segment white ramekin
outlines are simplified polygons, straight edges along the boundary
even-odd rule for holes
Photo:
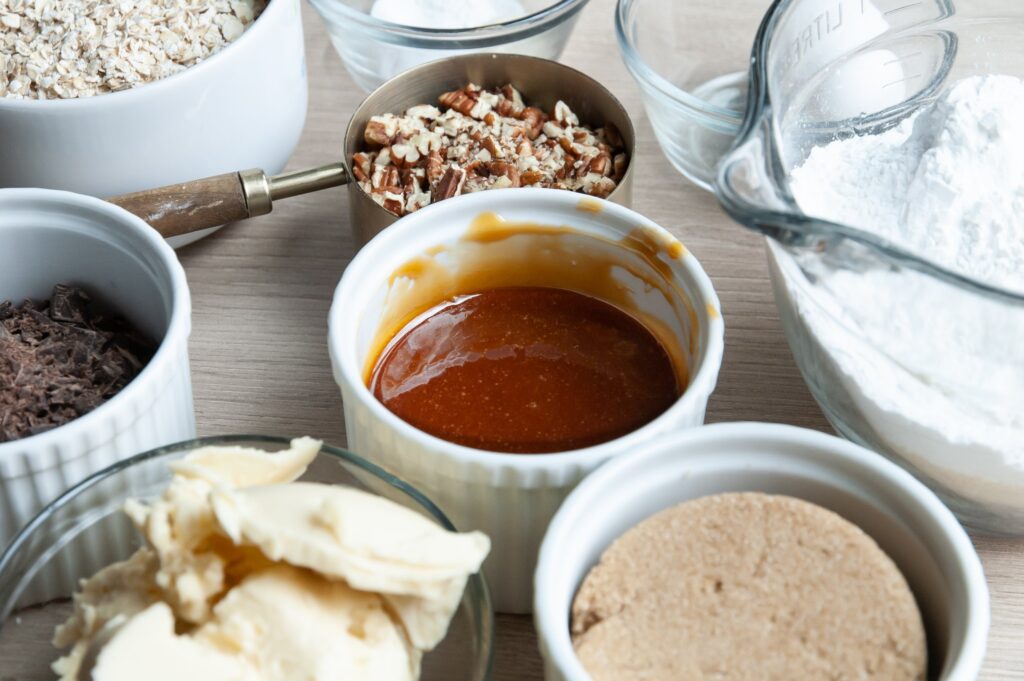
[[[536,571],[535,618],[547,681],[589,681],[590,677],[575,656],[570,636],[570,606],[582,579],[614,540],[642,520],[659,511],[689,499],[722,492],[751,491],[788,495],[810,501],[840,514],[872,536],[901,569],[916,596],[927,629],[930,665],[942,671],[928,676],[946,681],[974,681],[982,666],[990,622],[989,595],[981,563],[968,537],[951,512],[924,485],[885,458],[847,441],[815,431],[773,424],[731,423],[693,429],[649,442],[634,454],[606,464],[579,485],[557,513],[544,539]]]
[[[241,37],[201,63],[171,77],[128,90],[79,99],[57,100],[14,100],[0,97],[0,187],[47,187],[106,197],[257,166],[273,174],[281,170],[296,147],[305,121],[307,102],[307,78],[299,0],[271,0],[265,11]],[[187,243],[209,232],[172,239],[174,246]]]
[[[637,213],[621,206],[559,190],[518,188],[477,193],[438,203],[399,220],[364,247],[349,265],[336,292],[329,319],[329,346],[334,374],[342,392],[349,449],[389,469],[426,492],[462,530],[482,530],[492,538],[492,552],[484,566],[497,611],[529,613],[532,603],[532,571],[546,526],[568,492],[587,473],[612,456],[630,450],[658,434],[703,423],[707,401],[715,385],[722,358],[724,329],[717,296],[699,263],[669,233]],[[494,453],[456,445],[427,434],[402,421],[377,401],[364,382],[364,372],[388,296],[410,284],[391,275],[412,261],[453,255],[443,250],[459,244],[478,216],[492,211],[511,223],[536,223],[542,232],[556,232],[566,226],[577,232],[574,238],[596,241],[593,236],[616,243],[642,232],[651,243],[663,246],[655,257],[668,278],[675,304],[689,309],[682,327],[673,333],[688,361],[691,379],[684,394],[666,413],[631,434],[605,444],[558,454],[528,455]],[[624,270],[610,275],[622,286],[636,292],[635,308],[671,326],[673,310],[657,292],[647,289]],[[533,242],[498,241],[488,246],[509,253],[524,252],[523,270],[529,271]],[[623,245],[604,246],[617,257],[628,250]]]
[[[39,189],[0,189],[0,300],[48,299],[55,283],[69,283],[85,285],[160,344],[155,355],[139,375],[111,400],[68,424],[34,436],[0,444],[0,549],[8,543],[17,531],[55,497],[89,475],[137,453],[196,436],[187,346],[190,329],[190,299],[185,275],[172,249],[142,220],[117,207],[95,198],[60,191]]]

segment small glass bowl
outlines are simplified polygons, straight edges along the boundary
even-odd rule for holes
[[[50,644],[55,624],[61,623],[71,612],[70,596],[80,579],[117,560],[125,559],[141,545],[141,539],[120,509],[128,498],[157,498],[172,477],[167,464],[198,447],[213,445],[235,445],[274,451],[289,447],[289,438],[237,435],[197,439],[159,448],[124,461],[89,478],[54,501],[23,530],[0,558],[0,658],[3,662],[2,677],[27,681],[47,681],[54,678],[49,666],[61,653]],[[423,658],[423,681],[459,680],[487,681],[491,678],[494,628],[494,618],[485,581],[479,573],[470,577],[461,604],[440,647]],[[300,480],[353,487],[381,496],[425,515],[447,529],[454,529],[445,515],[416,489],[372,464],[344,450],[325,445]]]
[[[420,64],[460,54],[483,51],[515,53],[557,60],[564,48],[581,9],[589,0],[520,0],[525,14],[504,23],[461,29],[431,29],[400,25],[380,20],[369,15],[374,0],[308,0],[324,21],[331,40],[351,76],[362,89],[369,92],[399,73]]]
[[[667,2],[660,0],[619,0],[616,12],[616,33],[623,60],[641,90],[646,111],[663,152],[675,168],[694,183],[709,190],[713,187],[717,163],[730,147],[741,126],[746,105],[750,51],[759,23],[768,4],[766,0],[691,0]]]

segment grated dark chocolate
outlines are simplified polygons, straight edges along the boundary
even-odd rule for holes
[[[155,353],[156,345],[123,318],[110,314],[81,288],[66,284],[56,284],[48,301],[26,300],[18,306],[10,301],[0,302],[0,442],[12,441],[40,433],[65,424],[91,411],[116,395],[138,375]]]

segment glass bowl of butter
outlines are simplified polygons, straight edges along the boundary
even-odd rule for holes
[[[407,681],[457,678],[484,681],[491,676],[494,623],[487,587],[478,569],[490,546],[481,533],[457,533],[444,514],[416,489],[359,457],[313,440],[240,435],[204,438],[149,451],[92,476],[54,501],[17,536],[0,558],[0,665],[11,678],[109,681],[142,678],[244,680],[319,678],[366,678]]]

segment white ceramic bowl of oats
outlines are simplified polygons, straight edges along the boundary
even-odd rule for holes
[[[295,147],[304,124],[307,104],[307,84],[299,0],[203,0],[204,12],[176,3],[69,0],[45,15],[28,1],[0,19],[0,187],[46,187],[105,197],[251,167],[280,172]]]

